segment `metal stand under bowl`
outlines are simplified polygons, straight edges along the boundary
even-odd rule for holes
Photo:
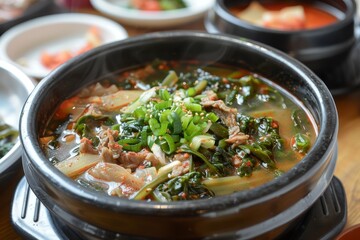
[[[340,233],[346,224],[347,214],[347,208],[345,192],[341,182],[338,178],[334,177],[326,190],[305,215],[293,228],[287,230],[279,239],[305,240],[306,239],[332,239]],[[19,183],[16,189],[12,205],[11,214],[11,218],[13,225],[18,232],[27,239],[48,240],[46,239],[59,240],[82,239],[79,235],[53,217],[31,190],[24,176]]]

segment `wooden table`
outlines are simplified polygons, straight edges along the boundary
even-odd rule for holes
[[[338,109],[340,126],[339,130],[338,143],[339,149],[337,165],[335,170],[335,174],[341,181],[345,188],[347,198],[348,210],[348,220],[345,229],[360,223],[360,140],[360,89],[342,96],[336,96],[335,101]],[[16,185],[22,173],[19,169],[19,174],[15,177],[7,184],[6,189],[0,189],[0,239],[22,239],[14,230],[10,222],[10,212],[11,202]],[[171,29],[172,30],[204,30],[203,21],[200,20],[192,23]],[[134,36],[153,31],[152,29],[144,29],[125,26],[129,36]],[[91,9],[84,12],[99,14]]]

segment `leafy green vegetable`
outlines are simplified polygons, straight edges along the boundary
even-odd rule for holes
[[[228,105],[232,105],[234,100],[235,100],[236,94],[239,92],[237,91],[239,90],[236,89],[232,90],[227,96],[226,94],[225,103]]]
[[[251,145],[240,145],[240,148],[245,151],[248,155],[253,156],[258,160],[260,161],[261,165],[265,167],[266,168],[274,169],[276,165],[272,157],[273,156],[271,151],[263,147],[262,145],[258,144],[253,144]]]
[[[219,174],[219,172],[217,168],[201,153],[197,151],[193,150],[186,146],[183,146],[180,150],[183,152],[190,153],[200,158],[207,166],[212,172]]]
[[[15,144],[11,142],[3,143],[1,140],[0,143],[0,158],[1,158],[6,155],[7,151],[8,153],[14,145]]]
[[[158,176],[152,181],[147,184],[146,184],[137,192],[132,196],[131,195],[131,199],[139,200],[143,199],[147,196],[160,184],[164,182],[169,179],[169,175],[175,166],[177,166],[181,165],[181,162],[177,161],[175,161],[166,165],[159,169],[158,174]]]
[[[99,137],[98,139],[96,128],[102,126],[100,125],[111,126],[114,124],[114,120],[107,116],[101,116],[85,115],[78,119],[78,120],[75,125],[74,129],[81,137],[85,137],[91,140],[95,146],[99,143]],[[58,145],[58,143],[54,141],[53,143]]]
[[[292,145],[293,149],[301,153],[305,153],[309,150],[310,146],[310,141],[309,137],[304,134],[298,133],[294,136],[294,143]]]
[[[245,177],[251,176],[251,175],[253,171],[254,166],[256,166],[256,163],[254,158],[248,157],[244,157],[242,160],[240,167],[237,168],[237,174],[241,177],[247,176]]]
[[[216,167],[220,176],[226,176],[231,175],[234,171],[234,167],[231,161],[232,157],[237,153],[230,148],[224,149],[228,146],[226,146],[223,148],[220,147],[220,143],[219,141],[219,146],[215,149],[215,153],[209,153],[209,155],[212,154],[212,155],[208,157],[211,159],[211,163]]]
[[[142,147],[142,143],[140,139],[121,139],[117,142],[122,146],[123,146],[123,149],[126,150],[135,152],[139,152],[140,151]]]
[[[210,128],[211,131],[217,136],[221,138],[228,138],[229,135],[228,130],[228,129],[219,123],[213,123]]]
[[[305,112],[298,110],[300,109],[296,109],[292,111],[291,118],[293,122],[294,128],[298,131],[306,131],[308,127],[309,123],[308,118],[305,113]]]
[[[9,125],[1,121],[0,122],[0,158],[2,158],[6,153],[10,151],[13,146],[14,146],[16,138],[18,137],[18,131]]]
[[[159,186],[154,190],[163,196],[162,202],[165,198],[167,202],[168,201],[191,200],[209,198],[214,197],[214,193],[212,192],[205,186],[201,183],[202,177],[199,172],[190,172],[180,176],[178,176],[169,180],[166,182],[159,185]]]
[[[217,194],[229,193],[249,188],[262,182],[279,176],[283,173],[278,167],[278,162],[288,158],[298,159],[301,153],[306,153],[311,147],[310,137],[312,133],[306,113],[292,103],[278,91],[267,85],[255,75],[242,71],[228,72],[217,75],[217,68],[192,68],[188,64],[172,68],[177,65],[174,61],[166,62],[158,60],[145,68],[123,74],[119,88],[140,89],[136,100],[112,112],[106,111],[80,117],[74,125],[64,125],[63,130],[71,126],[78,135],[90,139],[96,151],[101,152],[103,146],[112,151],[114,160],[123,165],[135,164],[130,170],[146,168],[152,166],[154,170],[153,180],[147,179],[141,189],[129,198],[147,200],[170,201],[210,198]],[[284,144],[285,140],[280,135],[280,122],[290,121],[290,117],[293,123],[293,127],[288,135],[293,136],[290,147]],[[53,140],[46,142],[49,146],[53,144],[51,151],[61,147],[64,136],[58,127],[51,135]],[[100,135],[107,127],[111,129],[114,140],[107,146],[107,139]],[[82,185],[101,190],[101,186],[92,182],[80,181]],[[137,160],[133,163],[131,159],[121,159],[127,154]],[[297,109],[290,114],[290,110],[284,110],[293,106]],[[102,156],[94,154],[100,162]],[[253,181],[253,176],[260,177]],[[268,110],[275,106],[276,110]],[[285,113],[283,118],[279,114]],[[214,70],[211,74],[208,70]],[[64,168],[68,168],[65,163]]]

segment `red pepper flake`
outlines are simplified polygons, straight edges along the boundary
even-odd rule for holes
[[[266,86],[262,87],[259,89],[259,91],[262,95],[263,94],[268,94],[268,87]]]
[[[272,128],[278,128],[279,126],[278,122],[276,121],[272,121],[272,125],[271,123]]]
[[[295,146],[296,142],[295,137],[292,137],[290,140],[290,144],[291,146]]]
[[[187,197],[186,193],[183,192],[180,194],[181,198],[186,199],[186,195]]]
[[[222,80],[224,84],[225,82],[225,84],[229,83],[229,80],[227,78],[223,78]]]

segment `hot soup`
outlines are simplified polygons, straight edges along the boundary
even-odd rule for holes
[[[110,195],[140,200],[163,201],[161,202],[210,198],[256,187],[276,178],[296,165],[310,149],[317,135],[317,130],[311,117],[300,102],[283,89],[264,78],[246,70],[224,65],[208,65],[197,62],[177,62],[157,60],[143,67],[118,73],[117,77],[104,79],[82,90],[76,95],[62,102],[55,112],[40,140],[46,155],[60,171],[80,184],[97,191],[102,191]]]

